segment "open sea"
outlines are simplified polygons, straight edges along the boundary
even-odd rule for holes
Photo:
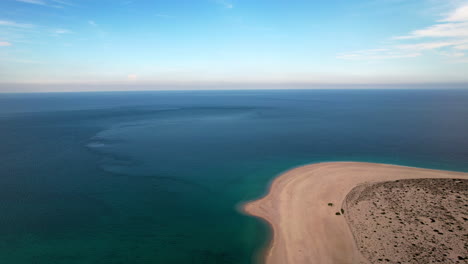
[[[121,92],[20,94],[0,94],[0,264],[209,264],[252,263],[256,254],[268,241],[270,230],[263,222],[238,212],[238,204],[259,197],[266,192],[270,181],[281,172],[303,164],[325,161],[366,161],[468,172],[468,90],[264,90],[259,91],[221,91]]]

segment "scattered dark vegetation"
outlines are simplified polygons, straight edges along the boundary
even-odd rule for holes
[[[365,257],[372,263],[468,263],[468,236],[467,232],[468,198],[468,180],[452,179],[412,179],[378,183],[356,187],[346,198],[347,216],[358,246]]]

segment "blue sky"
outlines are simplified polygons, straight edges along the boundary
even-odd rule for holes
[[[48,84],[52,83],[95,84],[179,84],[224,83],[393,83],[468,82],[468,2],[452,0],[329,0],[304,1],[264,0],[88,0],[0,0],[0,83]]]

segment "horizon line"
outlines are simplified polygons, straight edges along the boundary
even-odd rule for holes
[[[108,82],[98,83],[64,83],[0,83],[0,93],[4,94],[9,93],[62,93],[85,92],[121,92],[168,91],[225,91],[260,90],[359,90],[378,90],[391,89],[412,90],[457,89],[459,90],[468,89],[468,82],[418,82],[413,83],[409,82],[393,83],[315,83],[300,82],[290,83],[253,83],[219,82],[174,83],[132,83],[126,82],[112,83]],[[38,87],[43,89],[37,89]]]

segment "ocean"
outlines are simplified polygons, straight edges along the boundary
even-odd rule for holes
[[[268,242],[271,230],[262,221],[239,213],[240,203],[261,197],[267,191],[269,182],[284,171],[304,164],[328,161],[365,161],[468,172],[468,90],[419,89],[379,90],[261,90],[239,91],[184,91],[0,94],[0,263],[11,264],[98,264],[245,263],[252,263],[256,255]]]

